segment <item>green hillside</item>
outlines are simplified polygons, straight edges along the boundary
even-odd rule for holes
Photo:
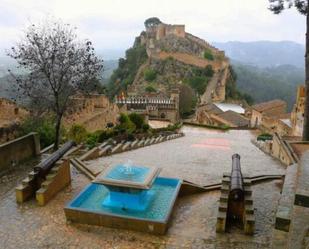
[[[303,84],[304,80],[304,69],[298,68],[294,66],[290,65],[284,65],[273,67],[266,68],[262,68],[251,66],[246,65],[238,63],[233,63],[233,67],[237,75],[237,86],[242,92],[250,94],[253,98],[254,102],[258,103],[260,102],[267,101],[272,99],[279,98],[284,100],[288,103],[288,107],[290,111],[295,101],[296,91],[297,85]]]

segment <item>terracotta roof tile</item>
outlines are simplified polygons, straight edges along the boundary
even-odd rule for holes
[[[252,106],[253,109],[260,112],[264,112],[270,109],[281,106],[286,106],[286,102],[282,100],[278,99],[274,99],[276,100],[272,100],[267,102],[260,103]]]
[[[223,113],[216,115],[222,119],[226,120],[231,123],[238,127],[244,127],[249,125],[249,120],[244,117],[241,115],[233,111],[230,110]]]

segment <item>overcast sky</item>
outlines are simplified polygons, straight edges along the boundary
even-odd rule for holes
[[[97,50],[124,50],[133,44],[134,39],[144,28],[143,23],[148,17],[157,16],[165,23],[186,25],[186,31],[211,42],[215,41],[219,42],[228,41],[245,41],[268,40],[276,41],[287,40],[304,43],[305,25],[305,18],[293,10],[289,10],[280,15],[274,15],[267,9],[269,0],[120,0],[0,0],[0,55],[4,55],[4,49],[10,47],[21,38],[23,28],[33,22],[37,22],[49,15],[62,19],[78,27],[81,37],[92,39]]]

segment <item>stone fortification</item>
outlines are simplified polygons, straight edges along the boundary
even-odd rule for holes
[[[0,98],[0,143],[3,143],[11,140],[16,138],[18,134],[18,132],[19,126],[21,121],[29,115],[29,112],[24,108],[19,106],[15,103],[14,102],[4,98]]]
[[[110,102],[106,96],[97,94],[82,96],[76,96],[72,99],[73,103],[71,108],[67,112],[64,119],[64,124],[67,128],[74,124],[78,124],[82,125],[89,131],[93,131],[97,130],[104,129],[108,123],[116,124],[119,113],[119,110],[116,104]]]

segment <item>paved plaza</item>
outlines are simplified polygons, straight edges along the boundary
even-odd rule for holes
[[[269,181],[253,186],[253,195],[256,217],[256,231],[253,237],[244,235],[242,231],[236,227],[228,233],[216,235],[215,228],[220,191],[216,191],[179,198],[172,216],[169,230],[165,236],[156,236],[138,232],[66,223],[63,207],[89,183],[89,179],[72,168],[72,184],[58,195],[44,207],[37,206],[35,200],[31,200],[21,205],[16,204],[14,188],[32,167],[31,162],[5,176],[0,179],[0,248],[21,248],[25,249],[48,248],[119,248],[166,248],[170,249],[179,248],[236,248],[240,249],[261,248],[270,248],[270,244],[277,203],[280,196],[281,181]],[[109,165],[126,162],[129,158],[135,164],[162,167],[161,176],[178,177],[193,182],[204,185],[221,182],[222,173],[231,171],[231,155],[238,152],[241,156],[242,172],[253,176],[263,174],[284,174],[285,167],[255,147],[250,140],[255,137],[248,131],[233,130],[228,132],[223,132],[185,126],[183,130],[185,136],[180,138],[131,151],[97,159],[88,162],[89,167],[98,170],[102,170]]]

